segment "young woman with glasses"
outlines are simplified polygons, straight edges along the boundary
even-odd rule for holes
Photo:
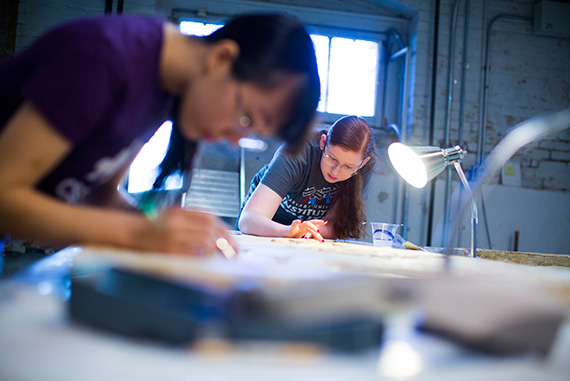
[[[366,220],[363,199],[363,192],[369,180],[374,162],[375,148],[373,131],[364,119],[356,116],[345,116],[336,121],[328,131],[321,131],[305,145],[299,154],[293,155],[279,149],[269,164],[264,166],[254,177],[236,225],[243,233],[264,236],[299,238],[313,238],[324,243],[324,238],[362,238],[364,231],[362,222]]]

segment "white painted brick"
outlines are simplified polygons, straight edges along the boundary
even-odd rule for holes
[[[547,160],[551,158],[551,153],[549,150],[539,149],[527,149],[522,151],[524,154],[524,156],[530,159],[536,160],[538,161]]]
[[[539,143],[539,147],[541,148],[554,150],[570,152],[570,145],[568,141],[553,140],[545,139],[546,140],[541,140]]]
[[[547,189],[562,190],[570,190],[570,166],[568,163],[549,161],[542,161],[539,166],[539,170],[541,171],[541,175],[544,175],[544,184]]]
[[[557,151],[552,151],[551,154],[551,160],[561,161],[570,162],[570,152],[566,151],[565,152]]]

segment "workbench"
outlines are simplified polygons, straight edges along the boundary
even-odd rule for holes
[[[99,380],[103,379],[172,380],[382,380],[386,379],[457,380],[570,380],[570,270],[562,266],[534,266],[459,256],[447,257],[439,253],[375,247],[367,243],[331,241],[321,243],[311,240],[256,237],[235,233],[241,250],[237,259],[227,260],[219,255],[203,258],[191,258],[154,253],[142,253],[103,247],[68,247],[40,261],[24,273],[0,283],[0,380]],[[181,347],[145,339],[129,337],[78,322],[69,316],[70,276],[86,276],[111,266],[178,282],[190,281],[226,285],[245,278],[261,280],[260,284],[276,287],[324,282],[324,291],[317,307],[310,304],[317,299],[292,299],[285,309],[303,305],[302,310],[331,311],[335,313],[344,308],[360,308],[373,305],[386,326],[381,344],[367,350],[348,354],[301,342],[273,341],[232,341],[217,337],[191,343]],[[472,333],[497,334],[493,317],[509,322],[528,315],[534,318],[542,316],[553,321],[562,316],[546,351],[541,351],[545,344],[540,342],[535,350],[500,355],[471,347],[457,337],[470,339]],[[422,313],[452,329],[439,332],[415,329]],[[343,289],[329,289],[326,285],[342,285],[343,279],[365,280],[354,289],[365,291],[355,295],[350,285]],[[393,293],[406,287],[403,299]],[[525,342],[532,348],[534,337]],[[367,293],[371,284],[375,292]]]

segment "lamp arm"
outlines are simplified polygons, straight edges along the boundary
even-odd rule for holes
[[[482,184],[488,179],[500,171],[509,159],[522,147],[549,134],[570,128],[570,107],[560,111],[543,114],[520,123],[512,128],[507,134],[495,147],[490,153],[479,169],[473,184],[474,193],[481,191]],[[467,206],[467,200],[463,200],[459,210],[459,217]],[[473,208],[473,196],[470,196],[470,200]],[[457,220],[449,226],[457,226]],[[461,179],[465,184],[466,180]]]
[[[475,194],[483,182],[501,171],[501,169],[506,163],[519,149],[528,144],[556,132],[560,132],[566,129],[570,128],[570,107],[560,111],[547,113],[537,116],[521,123],[511,128],[507,134],[493,149],[481,165],[477,172],[477,176],[473,182]]]
[[[478,220],[478,211],[470,186],[462,169],[461,165],[459,161],[455,161],[453,164],[467,192],[471,205],[471,246],[470,257],[477,258],[476,249],[476,243]]]

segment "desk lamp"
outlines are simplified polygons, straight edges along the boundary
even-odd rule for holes
[[[431,146],[411,147],[397,142],[391,144],[388,149],[388,153],[391,163],[402,178],[411,185],[417,188],[423,188],[431,180],[441,173],[448,165],[453,164],[467,192],[471,203],[472,214],[471,223],[471,247],[470,256],[476,258],[476,235],[478,220],[478,214],[476,205],[472,196],[471,189],[460,164],[464,157],[464,152],[460,145],[445,149]]]

